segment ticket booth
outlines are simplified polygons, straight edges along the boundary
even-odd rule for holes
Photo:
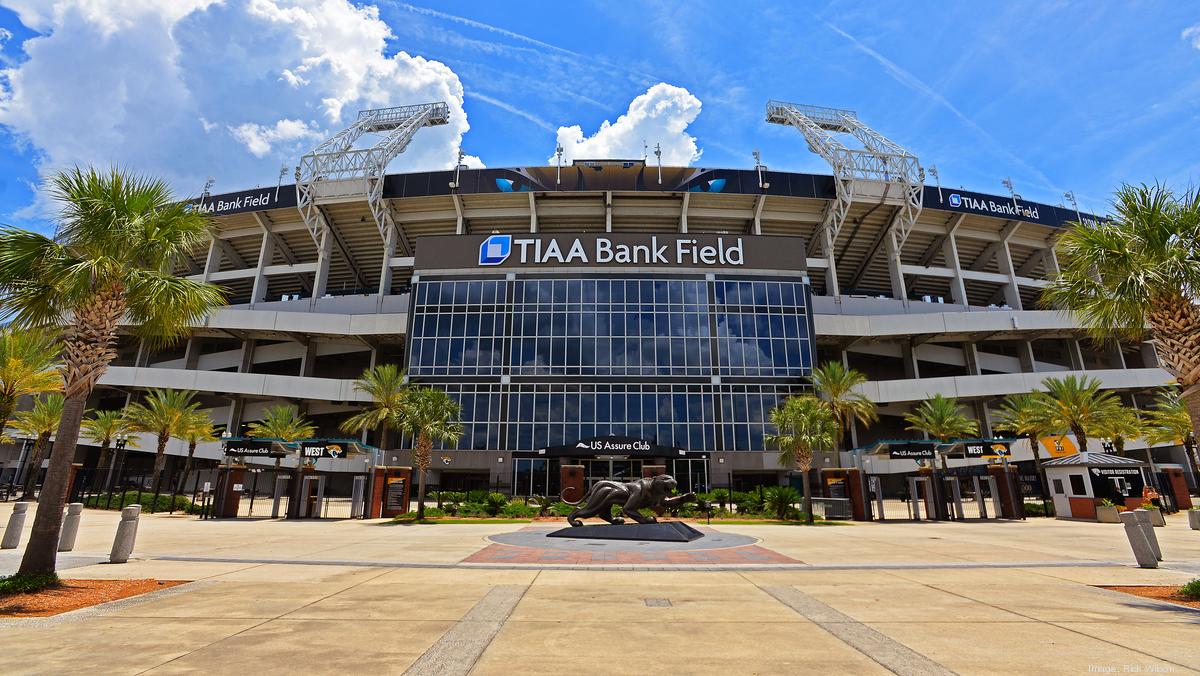
[[[1042,463],[1054,502],[1056,514],[1059,518],[1097,519],[1096,506],[1109,499],[1114,505],[1136,510],[1141,505],[1143,489],[1148,480],[1146,463],[1128,458],[1108,454],[1084,452],[1046,461]]]

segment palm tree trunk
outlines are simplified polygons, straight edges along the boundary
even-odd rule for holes
[[[111,439],[104,439],[102,442],[96,468],[98,477],[106,470],[110,460],[115,460],[115,455],[111,453]]]
[[[1036,434],[1030,434],[1028,437],[1035,463],[1035,467],[1038,474],[1044,499],[1049,498],[1049,485],[1042,464],[1042,460],[1040,456],[1039,439]]]
[[[1078,445],[1079,452],[1087,452],[1087,437],[1083,428],[1078,425],[1071,425],[1071,432],[1075,435]]]
[[[172,500],[172,508],[174,508],[175,503],[186,482],[192,468],[194,453],[198,442],[190,440],[188,454],[185,463],[183,472],[179,480],[176,484]]]
[[[164,431],[160,431],[158,437],[158,441],[154,466],[154,476],[152,488],[154,494],[158,495],[161,485],[161,481],[166,462],[165,449],[170,436]]]
[[[424,518],[426,475],[429,465],[432,446],[432,440],[427,434],[421,433],[418,437],[417,447],[414,454],[414,463],[418,472],[418,493],[417,520],[421,522]]]
[[[62,416],[55,440],[49,466],[40,497],[29,542],[19,570],[19,574],[55,573],[57,549],[62,522],[62,515],[81,424],[85,411],[86,400],[91,387],[70,394],[65,398]]]
[[[812,501],[810,481],[810,474],[811,468],[800,467],[802,478],[802,493],[803,497],[802,506],[805,516],[806,523],[810,524],[814,523],[814,517],[812,507]]]
[[[98,291],[91,301],[75,309],[75,320],[62,343],[63,365],[61,369],[65,386],[63,411],[28,544],[19,570],[20,574],[55,573],[57,550],[72,464],[75,454],[87,398],[116,355],[115,349],[117,326],[126,309],[123,286],[112,284]]]
[[[6,396],[0,399],[0,434],[2,434],[7,426],[12,416],[16,406],[16,400]]]
[[[26,470],[21,501],[34,501],[38,475],[44,458],[44,451],[50,437],[50,433],[42,433],[37,438],[29,457],[26,462]]]

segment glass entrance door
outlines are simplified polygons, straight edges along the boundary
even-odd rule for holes
[[[673,475],[677,482],[679,491],[683,493],[690,492],[700,493],[709,491],[707,459],[699,458],[678,458],[673,460]]]
[[[588,488],[597,481],[608,480],[623,482],[630,481],[641,477],[643,460],[622,460],[594,459],[584,461],[586,473],[585,477]]]
[[[513,495],[529,496],[534,495],[548,495],[549,479],[548,471],[549,461],[544,458],[515,458],[513,462],[514,471],[513,490]]]

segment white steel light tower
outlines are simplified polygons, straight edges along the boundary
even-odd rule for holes
[[[319,244],[326,225],[319,207],[323,204],[366,199],[382,237],[386,240],[394,225],[382,198],[385,171],[389,163],[405,150],[420,128],[448,124],[449,109],[445,101],[414,105],[360,111],[355,122],[302,157],[297,172],[298,208],[313,238]],[[363,135],[372,133],[385,134],[378,142],[368,147],[354,149],[354,145]]]
[[[775,101],[767,103],[767,122],[793,126],[803,134],[810,150],[824,158],[832,167],[836,188],[836,199],[827,212],[821,227],[827,230],[830,244],[835,240],[853,202],[864,199],[898,206],[895,235],[901,247],[913,227],[923,207],[924,173],[916,156],[872,129],[858,119],[854,111]],[[849,134],[862,145],[862,149],[848,148],[834,134]]]

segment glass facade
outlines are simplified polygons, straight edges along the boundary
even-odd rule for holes
[[[691,451],[762,450],[767,413],[779,400],[804,386],[813,361],[808,286],[793,278],[606,276],[561,278],[515,275],[509,278],[421,278],[415,284],[409,347],[409,373],[416,379],[440,386],[462,403],[465,432],[459,449],[531,451],[596,436],[630,436]]]

